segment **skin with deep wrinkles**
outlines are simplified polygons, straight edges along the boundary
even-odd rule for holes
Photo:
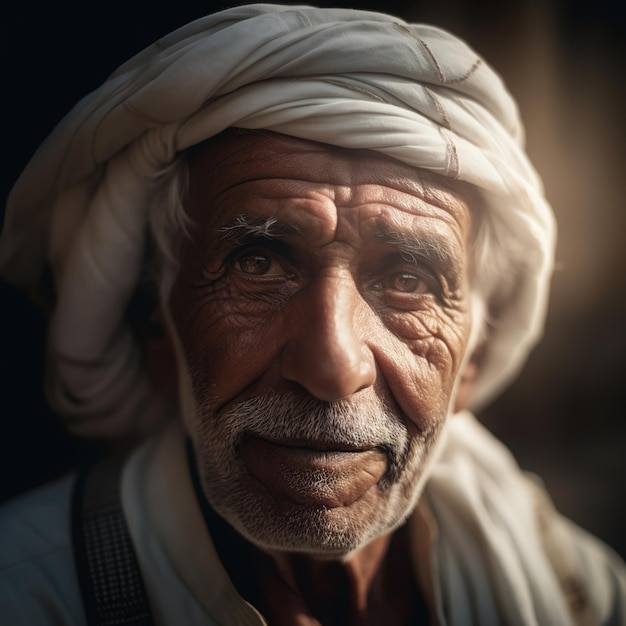
[[[183,419],[194,445],[202,487],[210,505],[263,555],[257,565],[268,618],[278,624],[375,623],[383,614],[385,623],[403,623],[410,609],[408,583],[399,583],[394,571],[409,569],[406,545],[389,549],[391,535],[413,510],[423,484],[426,465],[456,396],[459,409],[471,379],[466,354],[471,325],[468,250],[472,220],[466,202],[432,178],[374,152],[345,150],[273,134],[230,132],[201,146],[190,158],[190,185],[185,207],[192,221],[191,236],[181,247],[180,270],[170,296],[171,332],[179,346],[179,367],[188,375],[191,404]],[[331,594],[347,598],[347,612],[341,618],[323,613]]]

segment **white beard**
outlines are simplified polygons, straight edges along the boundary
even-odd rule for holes
[[[415,506],[423,487],[426,461],[443,421],[437,421],[436,426],[412,438],[403,420],[388,409],[381,400],[370,393],[367,400],[324,403],[310,396],[269,392],[229,406],[225,411],[215,414],[210,396],[194,385],[197,410],[190,422],[202,488],[211,506],[247,539],[263,549],[312,553],[322,557],[334,558],[346,556],[378,536],[401,525]],[[245,434],[268,439],[299,439],[330,442],[358,448],[376,448],[382,450],[388,460],[387,471],[371,493],[349,505],[335,508],[280,505],[260,484],[253,482],[237,450]],[[342,477],[323,471],[302,475],[295,470],[289,478],[294,488],[300,491],[332,492],[334,483]]]

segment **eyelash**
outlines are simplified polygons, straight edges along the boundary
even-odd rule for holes
[[[439,297],[443,294],[443,286],[441,281],[435,272],[431,270],[425,262],[421,262],[413,257],[409,260],[404,256],[400,254],[387,259],[385,263],[378,269],[370,275],[368,282],[375,291],[385,291],[384,286],[377,286],[387,281],[403,275],[408,276],[413,276],[417,279],[423,281],[427,288],[427,292]],[[401,295],[406,294],[409,296],[416,294],[410,291],[403,292],[399,290],[394,293]]]
[[[254,242],[240,246],[231,251],[226,257],[223,265],[229,270],[236,269],[236,265],[245,257],[258,253],[259,258],[266,256],[283,267],[292,263],[288,253],[288,247],[280,241],[264,240],[260,242]],[[261,274],[248,273],[239,268],[239,271],[250,280],[269,280],[278,278],[280,277],[274,275],[268,276]],[[292,279],[296,276],[295,272],[286,272],[281,278]]]
[[[389,297],[407,300],[430,294],[439,299],[443,297],[444,289],[441,281],[435,272],[430,269],[427,264],[414,257],[408,259],[399,252],[384,260],[381,266],[365,278],[365,282],[373,292],[386,293]],[[285,268],[293,269],[294,263],[288,244],[275,240],[263,239],[238,246],[227,254],[222,265],[221,271],[223,276],[232,271],[236,271],[246,280],[253,282],[277,282],[287,280],[293,280],[298,274]],[[271,257],[270,262],[278,263],[283,270],[283,274],[261,274],[248,273],[236,266],[244,257],[258,253],[259,257]],[[422,291],[419,287],[412,291],[404,291],[388,286],[394,279],[403,275],[414,277],[419,281],[423,281],[426,288]]]

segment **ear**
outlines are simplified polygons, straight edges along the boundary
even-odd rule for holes
[[[140,334],[142,341],[145,366],[151,386],[160,395],[168,397],[175,397],[178,392],[178,377],[176,359],[173,343],[166,325],[161,307],[158,306],[144,325]]]
[[[454,404],[454,413],[458,412],[466,408],[469,404],[471,397],[471,393],[473,389],[474,382],[478,373],[483,354],[483,350],[482,345],[476,348],[465,365],[463,371],[461,372]]]

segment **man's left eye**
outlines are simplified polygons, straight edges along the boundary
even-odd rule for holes
[[[422,276],[404,271],[393,273],[387,276],[381,281],[376,282],[373,286],[375,290],[380,291],[385,290],[389,290],[401,293],[424,293],[429,291],[429,286],[426,280]]]
[[[398,272],[390,276],[387,281],[388,287],[396,291],[407,293],[423,292],[427,290],[427,285],[423,278],[411,273],[403,272]]]

